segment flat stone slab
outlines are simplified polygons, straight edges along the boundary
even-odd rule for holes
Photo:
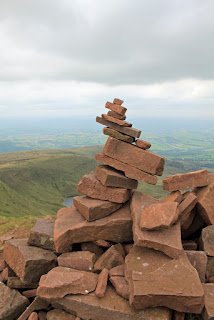
[[[117,160],[100,153],[96,153],[98,154],[95,154],[95,160],[105,163],[105,164],[110,166],[113,167],[118,170],[123,171],[126,177],[144,182],[148,183],[149,184],[156,185],[157,181],[157,177],[147,173],[143,171],[129,165]]]
[[[136,142],[137,147],[138,147],[145,150],[150,148],[151,147],[151,143],[148,142],[144,140],[140,139],[139,138]]]
[[[57,218],[55,222],[54,237],[54,241],[57,252],[61,253],[70,251],[71,245],[74,243],[88,242],[98,240],[107,240],[112,241],[117,243],[122,242],[127,242],[132,240],[132,221],[130,212],[129,203],[127,203],[118,210],[106,217],[92,222],[85,220],[78,210],[74,207],[67,208],[63,208],[59,210]]]
[[[179,205],[179,212],[180,210],[179,218],[181,218],[192,211],[195,206],[197,202],[197,198],[196,196],[193,192],[189,192],[187,195]]]
[[[52,298],[57,299],[61,298],[68,294],[80,294],[84,295],[90,292],[94,291],[97,285],[98,275],[94,273],[77,270],[72,269],[64,267],[56,267],[41,277],[37,291],[37,295],[41,298],[48,299]]]
[[[214,256],[214,225],[210,225],[212,226],[208,226],[202,229],[201,238],[200,245],[201,243],[202,248],[206,253],[209,256]]]
[[[131,213],[133,221],[133,237],[135,245],[143,247],[146,247],[161,251],[167,255],[173,258],[178,257],[181,253],[183,249],[181,241],[181,234],[180,223],[177,223],[170,227],[169,228],[155,231],[141,230],[140,227],[140,223],[141,215],[142,211],[149,207],[150,205],[159,203],[158,200],[146,194],[142,193],[138,191],[134,191],[131,203]]]
[[[4,246],[4,258],[7,263],[20,279],[22,281],[30,282],[34,283],[38,282],[41,276],[46,273],[57,265],[57,257],[52,251],[27,245],[27,239],[13,239],[6,242]]]
[[[194,189],[194,191],[196,195],[198,200],[197,207],[198,211],[202,217],[206,224],[214,224],[214,200],[213,202],[214,194],[214,173],[210,173],[209,176],[209,181],[210,181],[209,185],[203,188],[198,188]]]
[[[32,229],[31,228],[30,235],[28,240],[28,244],[32,246],[41,247],[41,248],[50,250],[55,251],[54,243],[53,239],[54,225],[54,221],[52,221],[45,219],[40,219],[37,219],[36,223]]]
[[[130,294],[129,301],[132,307],[137,309],[142,309],[150,307],[164,306],[180,312],[195,313],[201,314],[204,304],[204,291],[197,272],[190,263],[184,251],[180,255],[177,259],[172,259],[160,252],[150,249],[135,246],[130,253],[126,256],[125,263],[125,277],[129,284]]]
[[[117,124],[125,127],[132,127],[132,124],[126,121],[115,118],[106,114],[102,114],[102,118],[104,118],[104,119]]]
[[[93,171],[92,173],[83,176],[80,180],[77,186],[77,188],[78,192],[87,196],[93,198],[101,200],[106,200],[111,202],[120,203],[124,203],[128,201],[130,199],[131,195],[131,190],[122,188],[107,187],[102,184],[96,177]]]
[[[213,301],[214,297],[214,283],[207,283],[203,285],[204,290],[205,294],[205,307],[203,313],[203,319],[206,320],[213,320],[214,318],[214,305]]]
[[[79,211],[87,221],[94,221],[105,217],[119,209],[122,205],[117,203],[103,200],[93,199],[89,197],[85,196],[78,196],[73,198],[73,203],[74,205]]]
[[[207,262],[208,260],[205,252],[203,251],[193,251],[190,250],[186,251],[187,256],[189,260],[192,265],[197,271],[201,282],[204,283],[205,283],[205,278],[207,266]]]
[[[127,110],[128,109],[120,105],[122,104],[120,102],[119,104],[115,103],[107,102],[105,106],[105,108],[109,109],[119,114],[124,115],[125,115],[125,114]]]
[[[163,157],[156,154],[150,151],[141,149],[134,145],[125,143],[125,142],[109,137],[104,147],[103,152],[105,155],[122,162],[127,164],[138,169],[148,173],[161,176],[163,172],[164,166],[165,161]]]
[[[117,113],[111,110],[110,109],[107,113],[107,115],[108,115],[117,119],[124,120],[126,120],[126,116],[124,114],[124,116]]]
[[[166,177],[163,181],[163,188],[164,190],[173,191],[186,189],[191,188],[207,186],[209,184],[209,180],[208,171],[206,170],[198,170],[198,171],[186,173],[184,174],[178,174]]]
[[[94,265],[96,258],[95,254],[88,251],[75,251],[73,252],[69,252],[61,254],[58,258],[58,265],[64,267],[66,267],[78,270],[86,271],[90,271],[94,269]]]
[[[103,129],[103,134],[107,135],[116,139],[124,141],[128,143],[133,143],[135,140],[135,138],[129,136],[119,132],[113,129],[106,127],[104,128]]]
[[[29,300],[18,292],[17,290],[13,289],[11,289],[2,283],[0,281],[0,319],[5,320],[15,320],[19,317],[29,304]]]
[[[51,300],[52,305],[56,308],[61,308],[66,310],[67,312],[76,313],[78,317],[87,320],[93,319],[94,320],[107,320],[111,319],[116,320],[158,320],[171,320],[172,312],[170,309],[162,307],[156,308],[150,308],[145,310],[137,311],[130,307],[129,302],[118,295],[112,287],[108,284],[104,297],[100,299],[94,292],[87,295],[69,295],[61,299],[56,300]]]
[[[97,165],[95,173],[96,177],[104,186],[120,188],[131,189],[137,189],[138,185],[138,181],[126,177],[122,172],[115,169],[106,165]]]

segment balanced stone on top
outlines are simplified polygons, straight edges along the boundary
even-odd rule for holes
[[[120,99],[116,98],[114,98],[113,103],[115,104],[122,105],[124,101]]]
[[[124,115],[125,115],[125,114],[127,110],[127,108],[123,107],[119,104],[108,102],[105,104],[105,108],[109,109],[119,114]]]

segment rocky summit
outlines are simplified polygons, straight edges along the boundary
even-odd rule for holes
[[[105,106],[109,111],[95,119],[99,124],[104,125],[103,133],[109,136],[102,152],[95,155],[95,159],[102,163],[97,165],[95,172],[90,172],[82,177],[76,188],[81,195],[74,197],[74,206],[60,209],[57,213],[56,220],[38,219],[31,231],[28,239],[13,239],[5,241],[3,253],[0,257],[0,320],[65,320],[174,320],[195,319],[214,320],[214,176],[205,169],[163,178],[163,188],[169,192],[165,198],[157,199],[137,190],[138,181],[154,185],[157,183],[157,176],[163,175],[165,159],[152,151],[151,143],[139,138],[142,130],[134,128],[132,124],[126,120],[126,109],[123,105],[123,100],[116,98],[111,102],[107,102]]]

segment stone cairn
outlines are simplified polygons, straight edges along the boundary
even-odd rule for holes
[[[123,101],[115,98],[113,103],[107,102],[105,107],[111,110],[95,120],[105,126],[103,133],[109,136],[102,154],[95,154],[95,159],[104,164],[96,166],[96,171],[83,176],[77,186],[77,190],[83,195],[74,198],[74,206],[60,209],[55,222],[39,218],[30,233],[29,239],[13,239],[5,242],[3,255],[0,260],[1,273],[0,294],[0,320],[68,319],[103,320],[156,320],[182,320],[190,314],[201,314],[202,320],[214,319],[214,174],[208,174],[207,170],[203,170],[170,176],[163,180],[163,188],[169,192],[167,197],[159,200],[137,190],[138,180],[155,185],[164,168],[164,158],[148,150],[152,144],[138,138],[142,132],[133,128],[131,124],[125,121],[126,108],[122,106]],[[186,189],[192,190],[184,193],[179,192]]]

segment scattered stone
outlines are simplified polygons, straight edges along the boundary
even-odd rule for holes
[[[88,251],[95,254],[96,260],[103,254],[103,249],[98,245],[93,242],[83,242],[85,243],[81,243],[81,250],[84,251]]]
[[[21,315],[17,320],[27,320],[31,313],[36,310],[47,309],[49,305],[49,303],[38,297],[36,297],[33,301]],[[46,320],[46,318],[44,319]]]
[[[116,139],[124,141],[128,143],[133,143],[135,140],[135,138],[124,134],[117,131],[113,129],[106,127],[102,129],[104,134]]]
[[[35,283],[39,281],[40,277],[47,272],[57,265],[57,258],[54,253],[48,250],[27,245],[27,239],[14,239],[6,242],[4,246],[4,258],[7,263],[15,272],[21,281],[31,282]]]
[[[103,151],[104,155],[108,156],[112,158],[127,164],[131,166],[151,174],[153,174],[161,176],[163,172],[165,162],[163,157],[156,154],[150,151],[145,150],[138,148],[132,144],[128,144],[122,141],[109,137],[104,147]]]
[[[126,108],[121,106],[121,103],[117,104],[115,103],[107,102],[105,106],[105,108],[109,109],[119,114],[124,115],[125,115],[125,114],[127,110]]]
[[[49,299],[53,298],[55,299],[59,299],[63,297],[68,294],[80,294],[84,295],[96,289],[98,275],[90,272],[81,271],[63,267],[56,267],[41,277],[38,288],[37,293],[38,296],[45,299]]]
[[[210,320],[214,319],[214,305],[213,301],[214,293],[214,284],[208,283],[204,284],[203,286],[205,294],[205,307],[203,313],[203,319],[206,320]]]
[[[137,189],[138,185],[138,181],[125,177],[125,175],[117,170],[113,168],[106,165],[97,165],[95,173],[97,179],[105,186],[109,187],[113,187],[129,189]]]
[[[110,276],[110,281],[113,286],[115,289],[118,295],[119,295],[125,299],[129,300],[129,287],[128,283],[125,279],[125,277],[117,276],[112,276],[111,278]]]
[[[141,131],[137,129],[130,127],[124,127],[117,124],[104,119],[105,118],[99,117],[97,115],[96,119],[96,123],[97,122],[105,126],[115,130],[124,134],[135,138],[139,138]]]
[[[28,318],[28,320],[38,320],[38,314],[36,312],[32,312]]]
[[[101,247],[107,248],[111,247],[114,243],[110,241],[102,240],[101,239],[99,240],[94,241],[95,244]]]
[[[47,313],[47,320],[75,320],[76,318],[75,316],[62,310],[56,309],[52,310]]]
[[[184,199],[179,205],[179,212],[180,210],[179,218],[181,218],[190,212],[195,206],[197,202],[197,198],[195,194],[193,192],[189,192]]]
[[[7,280],[7,286],[11,288],[12,289],[36,289],[38,286],[38,282],[34,283],[30,282],[22,281],[17,277],[8,277]]]
[[[206,170],[198,170],[198,171],[186,173],[184,174],[178,174],[166,177],[163,181],[163,188],[164,190],[173,191],[186,189],[190,188],[201,187],[207,186],[209,183],[209,178],[208,171]]]
[[[201,235],[201,246],[204,251],[205,251],[208,256],[214,256],[214,225],[210,225],[212,226],[208,226],[204,228],[203,229]]]
[[[118,170],[123,171],[126,177],[144,182],[148,183],[149,184],[156,185],[157,181],[157,177],[156,177],[134,167],[132,167],[122,162],[107,156],[103,154],[98,153],[96,154],[95,155],[95,160],[105,163],[105,164],[110,166],[113,167]]]
[[[189,260],[192,265],[197,271],[201,282],[204,283],[205,283],[205,277],[206,273],[207,263],[208,260],[205,252],[203,251],[186,251],[187,256]]]
[[[137,147],[138,147],[145,150],[150,148],[151,147],[151,143],[148,142],[141,139],[138,139],[136,142]]]
[[[104,268],[101,272],[98,277],[98,280],[96,289],[95,294],[100,298],[104,297],[106,291],[108,278],[108,269]]]
[[[197,249],[197,243],[195,241],[191,240],[183,240],[182,243],[184,250],[196,251]]]
[[[87,295],[69,295],[59,300],[55,299],[51,300],[52,305],[56,308],[66,309],[66,311],[77,314],[81,319],[106,320],[112,319],[115,320],[157,320],[171,320],[172,311],[170,309],[161,307],[159,308],[151,308],[139,311],[135,310],[130,307],[129,302],[124,299],[118,295],[112,287],[108,284],[105,296],[101,299],[93,292]]]
[[[183,199],[183,196],[179,190],[178,191],[174,191],[169,194],[166,198],[161,199],[161,201],[170,202],[176,202],[180,203]]]
[[[74,205],[87,221],[94,221],[105,217],[119,209],[122,205],[117,203],[108,201],[93,199],[86,196],[78,196],[73,198],[73,201]]]
[[[117,124],[124,127],[132,127],[132,124],[126,121],[115,118],[110,116],[106,114],[102,114],[102,118],[106,120]]]
[[[126,120],[126,116],[124,114],[124,116],[117,113],[111,110],[110,109],[107,113],[107,115],[113,117],[117,119],[124,120]]]
[[[131,252],[126,256],[125,263],[125,275],[129,284],[130,292],[129,302],[134,309],[141,309],[160,306],[165,306],[180,312],[195,313],[200,314],[204,305],[204,292],[198,276],[197,272],[190,263],[184,251],[180,255],[177,259],[171,259],[161,252],[146,248],[143,248],[135,246]]]
[[[96,240],[100,239],[112,241],[117,243],[122,242],[127,242],[132,240],[132,221],[130,212],[129,203],[127,203],[118,210],[110,215],[104,218],[91,222],[89,222],[82,217],[78,210],[73,207],[67,208],[62,208],[59,215],[56,220],[55,224],[54,237],[54,241],[56,249],[58,253],[69,252],[72,244],[75,243],[87,242]]]
[[[29,304],[29,300],[25,297],[20,294],[17,290],[11,289],[2,283],[0,283],[0,319],[5,320],[16,320],[21,314]]]
[[[177,320],[185,320],[185,313],[183,312],[174,311],[174,318],[172,319]]]
[[[28,298],[32,298],[36,297],[37,289],[30,289],[32,290],[27,290],[22,292],[22,296],[23,295]]]
[[[179,213],[178,204],[177,202],[164,202],[160,203],[156,203],[151,205],[144,210],[142,211],[140,221],[140,229],[142,230],[146,229],[147,230],[159,230],[163,229],[168,228],[174,224],[177,221]]]
[[[94,266],[94,270],[100,271],[104,269],[105,268],[109,270],[119,265],[120,265],[124,264],[124,260],[125,254],[122,246],[119,242],[118,244],[111,246],[96,262]]]
[[[96,177],[93,171],[92,173],[83,176],[79,182],[77,186],[77,190],[81,193],[86,195],[89,197],[101,200],[105,200],[117,203],[124,203],[128,201],[130,199],[131,195],[131,190],[120,188],[107,187],[102,184]]]
[[[183,250],[181,240],[181,236],[180,223],[175,224],[169,228],[156,231],[149,231],[140,229],[140,219],[142,211],[151,205],[158,203],[158,200],[146,194],[142,193],[138,191],[134,191],[131,203],[131,213],[133,221],[133,237],[135,245],[142,247],[146,247],[155,249],[163,252],[170,257],[175,258],[179,256]]]
[[[120,99],[116,98],[114,98],[113,103],[115,104],[122,105],[124,101]]]
[[[121,265],[119,265],[109,270],[109,277],[120,276],[120,277],[124,277],[125,275],[125,264]]]
[[[31,229],[30,234],[28,241],[28,245],[39,247],[50,250],[55,251],[54,243],[53,239],[54,225],[54,221],[52,221],[45,219],[37,219],[35,226]]]
[[[74,252],[69,252],[61,254],[58,258],[58,265],[64,267],[71,268],[76,270],[89,271],[93,270],[95,261],[96,259],[95,254],[88,251],[78,251]]]

